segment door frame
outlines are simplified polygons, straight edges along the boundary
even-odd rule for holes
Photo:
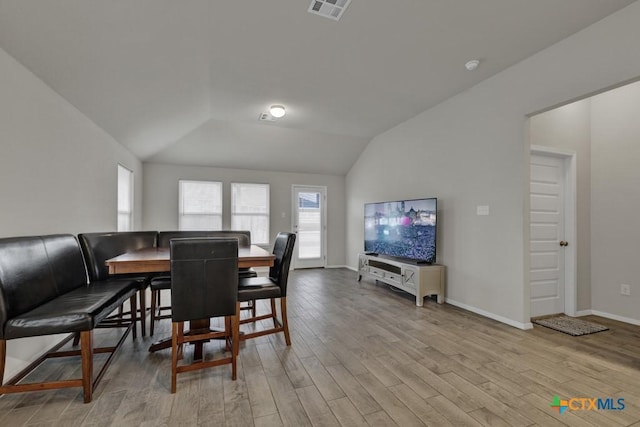
[[[296,192],[302,189],[308,189],[312,191],[321,191],[323,195],[321,210],[321,250],[322,264],[320,268],[326,268],[327,264],[327,186],[315,185],[310,185],[292,184],[291,201],[292,199],[291,226],[291,231],[297,234],[295,226],[296,220],[296,213],[297,207]],[[292,259],[291,269],[302,268],[304,267],[297,265],[298,258],[295,253]]]
[[[531,145],[530,150],[530,155],[536,155],[563,159],[564,163],[564,214],[564,240],[571,242],[565,249],[565,268],[564,287],[565,294],[564,305],[564,313],[570,316],[575,316],[577,312],[577,288],[576,284],[577,278],[577,248],[576,244],[577,228],[577,191],[576,152],[559,148],[535,145]],[[530,234],[526,244],[528,254],[530,259]],[[530,224],[530,208],[527,223]],[[529,314],[531,301],[529,297]],[[530,286],[529,279],[526,286]],[[530,172],[528,181],[530,185]],[[529,171],[531,162],[529,159]]]

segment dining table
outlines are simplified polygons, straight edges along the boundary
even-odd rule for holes
[[[169,273],[171,268],[169,247],[151,247],[128,252],[104,261],[111,275],[139,273]],[[238,268],[261,267],[272,267],[276,256],[256,244],[249,247],[238,247]],[[191,335],[197,335],[211,331],[210,319],[200,319],[190,321],[190,329],[184,334]],[[153,352],[171,347],[171,337],[167,337],[153,343],[150,347],[148,352]],[[195,342],[194,360],[202,360],[202,342]]]
[[[144,248],[125,253],[105,261],[109,274],[156,273],[170,272],[170,249],[167,247],[152,247],[150,248]],[[255,245],[251,245],[250,247],[238,247],[238,268],[261,267],[272,267],[276,256],[259,246]]]

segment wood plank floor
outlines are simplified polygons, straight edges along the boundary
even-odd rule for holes
[[[0,398],[0,425],[5,426],[176,426],[180,425],[243,426],[479,426],[640,426],[640,327],[591,316],[586,318],[607,325],[611,330],[587,336],[573,337],[537,326],[532,331],[522,331],[445,304],[426,301],[424,307],[416,307],[412,296],[390,290],[387,286],[367,280],[357,283],[355,272],[343,269],[293,271],[290,277],[288,302],[292,347],[285,346],[282,334],[251,340],[241,346],[238,381],[230,380],[230,365],[179,375],[177,394],[170,394],[170,349],[150,355],[147,350],[152,338],[128,340],[99,386],[92,403],[83,405],[81,390],[73,389],[4,396]],[[624,398],[624,411],[570,411],[560,414],[550,407],[553,397]],[[51,360],[33,375],[51,379],[80,374],[76,360]],[[170,321],[160,322],[154,339],[170,334]],[[221,355],[220,343],[207,345]],[[107,341],[109,332],[100,332]]]

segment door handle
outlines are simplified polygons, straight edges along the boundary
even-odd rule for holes
[[[565,247],[568,246],[569,243],[567,241],[561,240],[559,243],[561,247]]]

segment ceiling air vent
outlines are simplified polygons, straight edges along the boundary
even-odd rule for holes
[[[262,121],[275,122],[276,120],[272,115],[267,112],[266,112],[259,114],[259,120]]]
[[[340,19],[349,4],[350,4],[351,0],[312,0],[310,6],[308,10],[309,13],[316,14],[337,21]]]

